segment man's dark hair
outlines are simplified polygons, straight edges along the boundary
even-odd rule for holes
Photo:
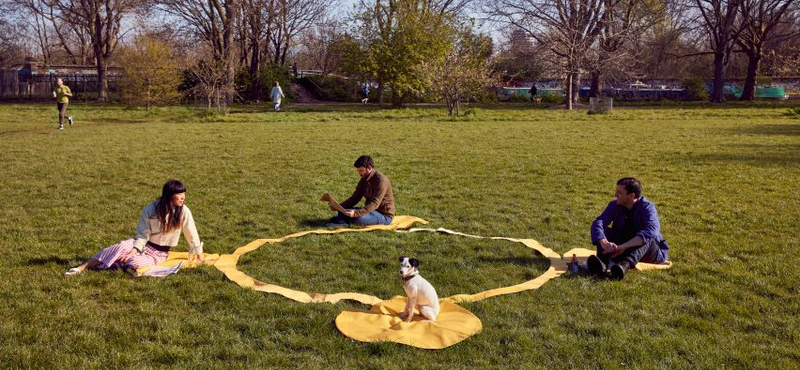
[[[625,177],[618,180],[616,184],[621,185],[625,187],[627,193],[631,194],[632,192],[636,197],[637,199],[641,197],[642,189],[641,183],[636,178],[632,177]]]
[[[373,159],[369,156],[365,155],[361,155],[356,161],[355,160],[354,167],[358,168],[359,167],[372,168],[376,167],[374,165]]]

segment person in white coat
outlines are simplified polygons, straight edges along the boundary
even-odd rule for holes
[[[272,100],[274,104],[274,110],[276,111],[280,111],[281,99],[285,97],[283,92],[280,86],[278,81],[275,81],[275,84],[271,91],[270,97]]]

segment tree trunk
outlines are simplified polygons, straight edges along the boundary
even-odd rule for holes
[[[751,101],[755,100],[756,96],[755,92],[756,88],[756,81],[760,64],[761,54],[760,48],[755,50],[752,50],[747,53],[748,57],[748,62],[747,73],[743,89],[742,94],[739,100],[746,101]]]
[[[601,77],[601,71],[593,71],[592,74],[589,95],[590,97],[599,98],[602,96],[600,77]]]
[[[379,81],[378,84],[378,89],[376,93],[377,96],[376,97],[379,104],[381,104],[383,103],[384,93],[384,83],[381,81]]]
[[[97,100],[101,102],[108,102],[108,88],[107,71],[106,62],[102,56],[96,54],[96,64],[98,77],[97,84],[98,97]]]
[[[580,97],[579,93],[580,89],[580,72],[574,72],[572,78],[572,86],[571,84],[572,91],[573,103],[576,104],[580,103]]]
[[[566,108],[567,110],[571,110],[573,109],[572,86],[572,77],[573,77],[572,73],[568,73],[567,78],[564,85],[565,96],[566,100]]]
[[[711,102],[717,103],[721,103],[725,102],[724,95],[724,77],[726,64],[724,51],[717,51],[714,55],[714,71],[713,88],[711,96]]]

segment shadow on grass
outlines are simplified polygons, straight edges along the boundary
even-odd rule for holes
[[[28,260],[27,263],[28,265],[41,266],[51,264],[64,265],[69,266],[73,260],[78,260],[83,261],[87,258],[76,257],[72,259],[67,259],[59,257],[51,256],[44,258],[33,258]]]
[[[733,144],[727,146],[732,147],[731,151],[726,153],[688,154],[682,154],[677,157],[679,161],[687,163],[710,162],[725,162],[733,164],[743,164],[781,166],[796,166],[800,161],[800,145],[796,144],[775,144],[771,145],[761,144]]]
[[[324,228],[325,226],[329,221],[329,219],[300,219],[302,220],[298,220],[297,225],[300,226],[298,227],[315,229]]]
[[[149,122],[149,120],[147,119],[125,119],[117,118],[105,117],[102,119],[103,123],[110,124],[139,124]]]
[[[786,123],[784,124],[774,124],[752,125],[743,126],[730,129],[731,132],[736,134],[759,135],[770,135],[793,136],[800,136],[800,124],[796,123]]]
[[[511,264],[524,267],[529,267],[533,266],[542,268],[543,269],[549,267],[550,263],[546,258],[541,256],[521,257],[487,257],[483,256],[478,258],[478,261],[485,263],[498,263]]]

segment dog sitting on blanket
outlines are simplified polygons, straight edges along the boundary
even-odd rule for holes
[[[405,322],[412,322],[415,307],[422,316],[427,319],[422,321],[435,321],[440,311],[438,296],[433,286],[426,280],[420,276],[418,271],[419,263],[417,259],[400,256],[399,260],[401,265],[400,270],[404,283],[404,287],[407,297],[407,301],[404,310],[400,315],[400,318],[405,320]]]

